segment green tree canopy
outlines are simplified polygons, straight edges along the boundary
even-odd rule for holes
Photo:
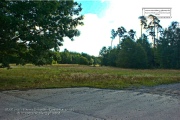
[[[143,48],[140,44],[138,44],[131,39],[130,38],[126,38],[125,40],[124,38],[121,44],[121,49],[118,55],[117,61],[117,65],[118,67],[129,68],[146,68],[147,66],[147,56],[144,49]]]
[[[8,66],[8,64],[11,60],[10,61],[11,56],[15,56],[17,58],[26,60],[35,64],[46,64],[46,61],[51,55],[49,51],[50,49],[54,49],[56,52],[63,43],[63,38],[66,37],[70,38],[72,41],[74,36],[79,36],[80,32],[75,28],[79,25],[83,25],[83,17],[80,13],[82,9],[80,4],[72,0],[68,1],[63,0],[59,1],[55,1],[47,2],[43,1],[39,2],[40,1],[10,1],[12,2],[6,1],[7,2],[1,1],[0,4],[0,27],[1,25],[0,34],[0,51],[1,56],[0,58],[0,62],[2,62],[4,66]]]

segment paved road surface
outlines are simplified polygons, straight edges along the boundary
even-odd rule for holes
[[[141,89],[129,90],[111,90],[105,89],[83,88],[76,88],[54,89],[40,89],[24,91],[13,90],[9,91],[4,91],[0,92],[0,120],[63,120],[180,120],[180,84],[173,84],[171,85],[165,85],[154,87],[146,87]]]

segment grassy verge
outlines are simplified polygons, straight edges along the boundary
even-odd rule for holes
[[[9,70],[0,68],[0,90],[7,90],[18,89],[22,90],[24,89],[47,88],[56,88],[79,87],[91,87],[100,88],[119,89],[135,87],[146,86],[151,86],[163,84],[178,83],[180,83],[180,70],[140,70],[124,69],[109,67],[95,67],[76,65],[58,65],[38,67],[33,65],[19,66],[12,65],[12,69]]]

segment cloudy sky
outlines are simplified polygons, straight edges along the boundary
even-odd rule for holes
[[[79,37],[75,37],[74,41],[70,41],[69,39],[65,39],[64,44],[60,49],[62,52],[65,48],[70,51],[77,52],[81,53],[82,52],[92,55],[98,56],[100,51],[103,46],[107,47],[111,45],[111,30],[113,29],[117,30],[116,29],[121,26],[125,27],[128,32],[131,29],[135,30],[136,32],[137,37],[139,38],[140,34],[140,22],[138,18],[138,17],[142,15],[142,8],[172,8],[171,10],[171,14],[172,18],[166,19],[159,19],[161,20],[160,24],[165,28],[169,26],[172,21],[176,21],[180,22],[180,14],[178,13],[180,10],[179,4],[178,0],[124,0],[74,0],[82,4],[82,8],[83,8],[82,12],[81,12],[85,17],[83,21],[84,22],[84,26],[80,26],[77,28],[81,31],[81,35]],[[116,38],[113,42],[113,46],[116,46],[118,43],[118,38]]]

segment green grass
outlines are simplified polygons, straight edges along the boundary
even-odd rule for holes
[[[143,70],[125,69],[109,67],[96,67],[77,65],[62,65],[44,66],[40,67],[31,65],[21,66],[10,65],[14,68],[9,70],[1,68],[0,71],[0,90],[8,90],[17,89],[21,90],[41,88],[53,88],[86,87],[103,88],[114,89],[118,89],[131,88],[145,86],[153,86],[162,84],[179,83],[180,83],[180,70],[166,70],[162,69],[150,70]]]

